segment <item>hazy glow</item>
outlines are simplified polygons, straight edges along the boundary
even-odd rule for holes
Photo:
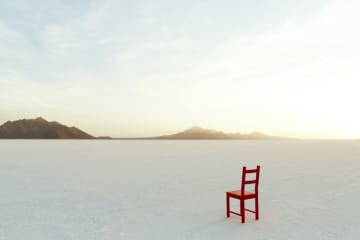
[[[95,135],[128,136],[145,136],[175,132],[196,125],[232,132],[260,131],[275,135],[303,137],[360,138],[360,115],[356,105],[360,102],[360,60],[360,17],[357,12],[360,6],[359,1],[266,1],[209,1],[205,4],[193,1],[75,1],[16,1],[0,2],[0,122],[22,118],[43,117],[79,127]]]

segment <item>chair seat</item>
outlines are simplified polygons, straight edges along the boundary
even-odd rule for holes
[[[242,194],[241,190],[233,190],[235,191],[230,191],[225,193],[231,197],[238,198],[251,198],[256,196],[255,193],[246,191],[244,191],[244,196],[242,196]]]

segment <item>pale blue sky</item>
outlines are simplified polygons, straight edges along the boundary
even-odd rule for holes
[[[357,12],[360,6],[356,0],[260,1],[186,1],[114,1],[72,1],[68,0],[40,1],[10,1],[0,0],[0,124],[8,120],[42,117],[78,127],[94,135],[109,135],[115,137],[149,136],[176,132],[195,125],[232,132],[243,132],[260,131],[270,134],[283,136],[349,138],[360,137],[360,114],[356,107],[360,101],[360,60],[360,16]]]

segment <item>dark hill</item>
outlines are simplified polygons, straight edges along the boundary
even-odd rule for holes
[[[75,127],[69,127],[61,124],[57,122],[49,122],[44,119],[40,117],[35,119],[25,119],[14,121],[8,121],[0,126],[0,138],[6,138],[29,139],[90,139],[95,138]]]

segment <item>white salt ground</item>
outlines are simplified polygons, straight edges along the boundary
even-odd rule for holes
[[[59,240],[162,239],[241,239],[276,240],[319,239],[329,240],[333,239],[354,240],[360,238],[360,141],[122,141],[22,140],[0,140],[0,240]],[[238,189],[240,185],[242,165],[254,167],[261,164],[260,189],[260,220],[256,221],[250,212],[246,217],[247,224],[241,224],[238,216],[225,217],[225,191]],[[232,208],[238,208],[238,202],[232,200]],[[253,202],[248,201],[247,206],[251,209]]]

